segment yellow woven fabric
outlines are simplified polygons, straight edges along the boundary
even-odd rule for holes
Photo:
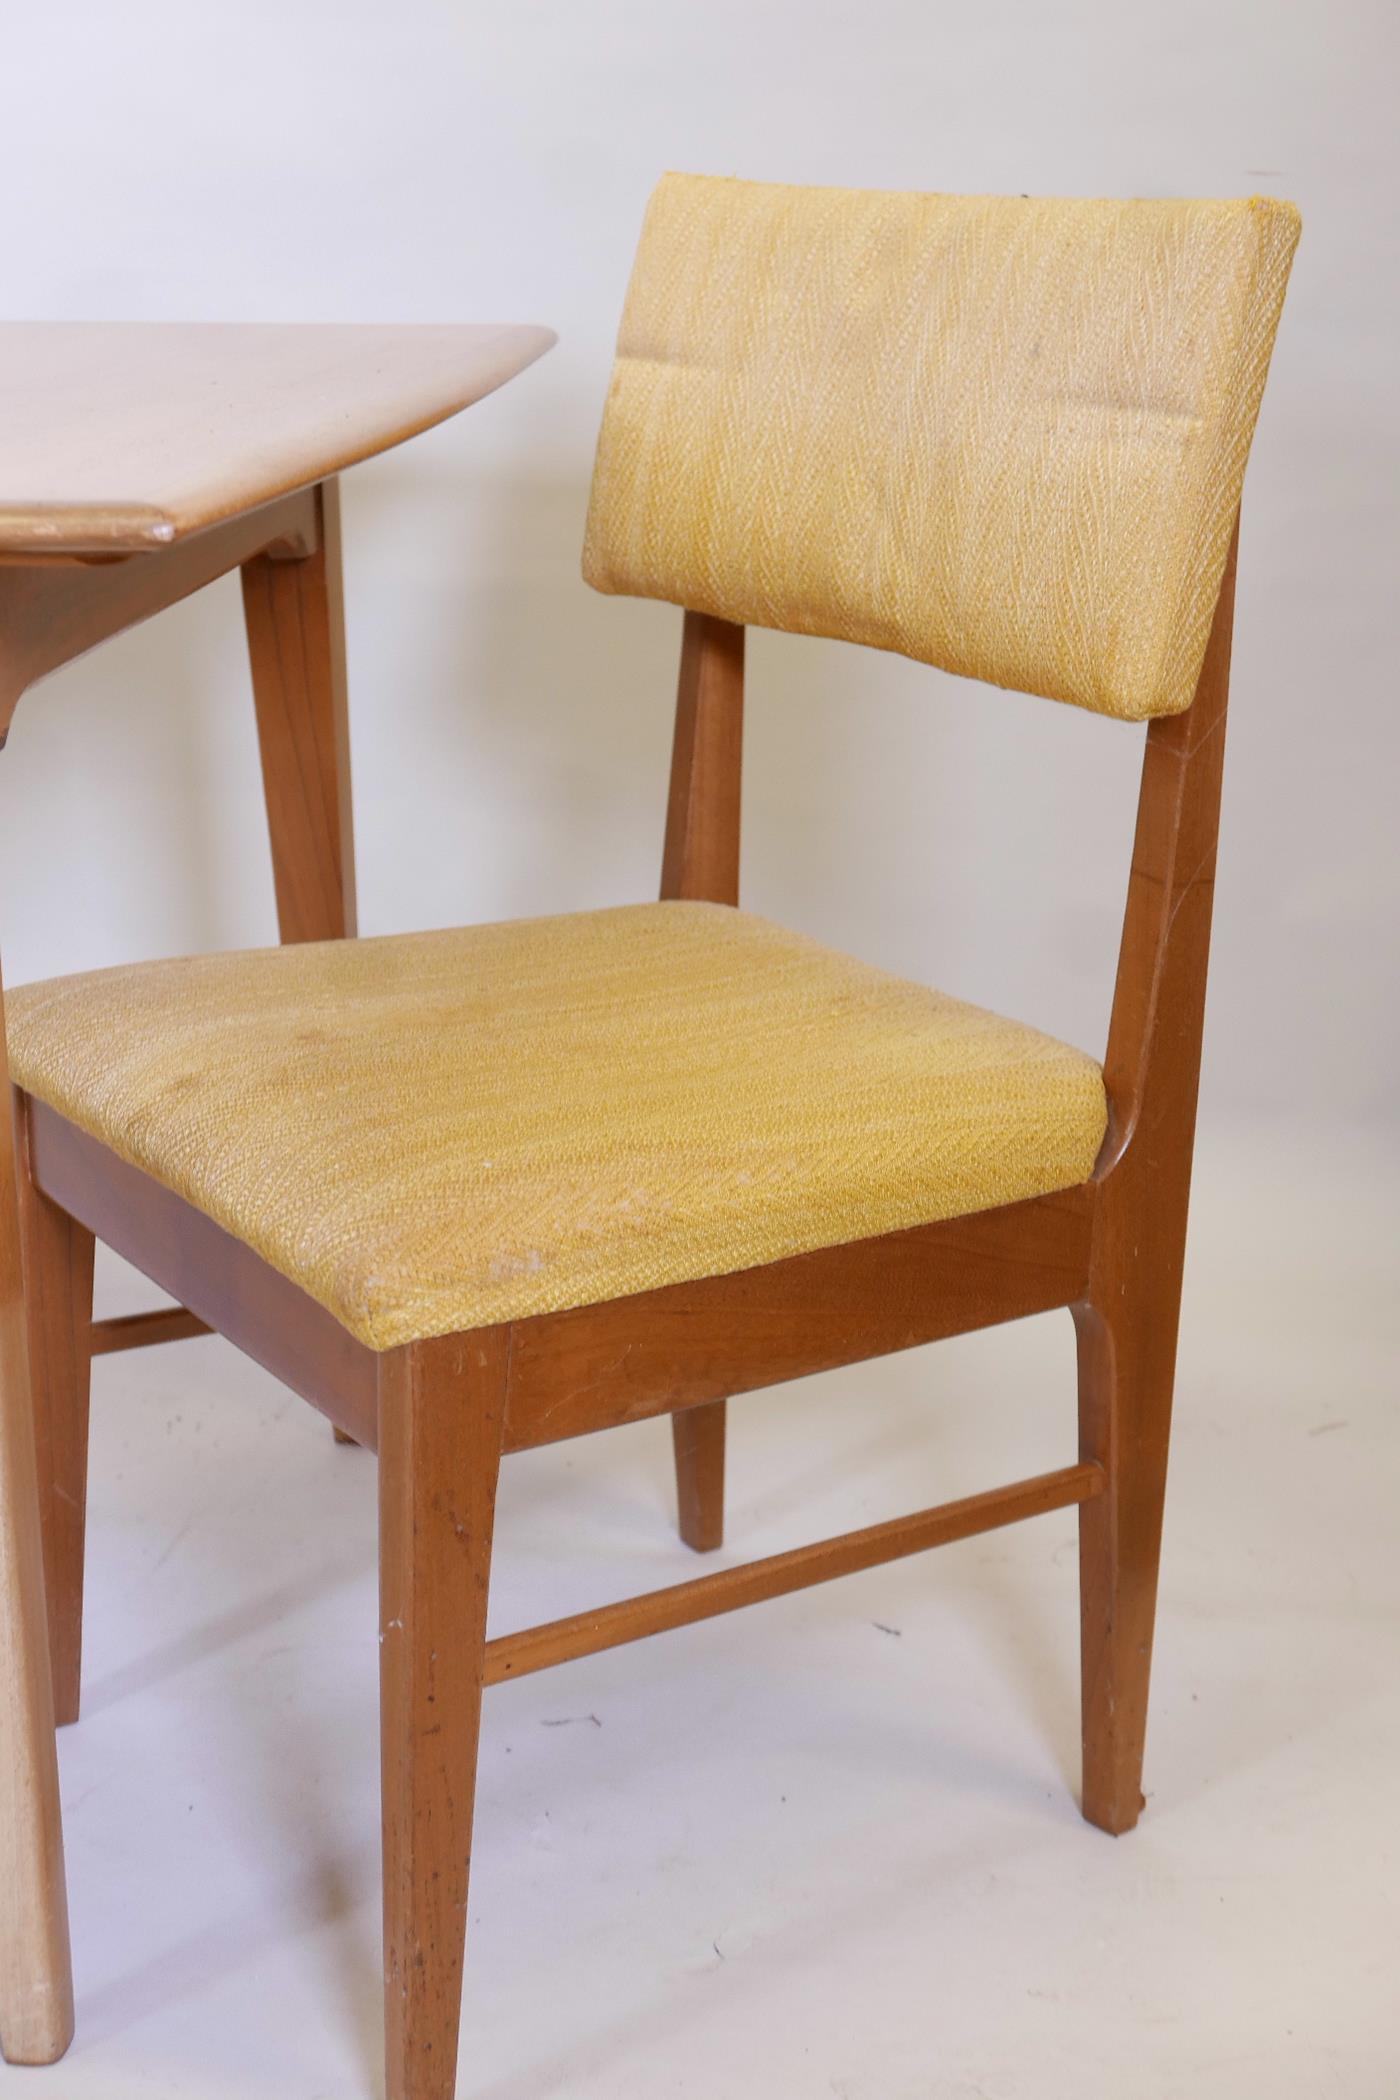
[[[625,309],[598,451],[583,570],[597,589],[660,598],[738,622],[870,643],[959,673],[1134,720],[1188,708],[1200,669],[1300,221],[1284,203],[1035,200],[849,191],[667,175],[650,203]]]
[[[856,962],[761,920],[719,905],[667,903],[510,924],[145,964],[16,988],[7,998],[10,1060],[16,1081],[246,1242],[374,1349],[741,1269],[828,1244],[994,1206],[1077,1183],[1090,1173],[1107,1121],[1101,1070],[1090,1058],[1043,1035]]]

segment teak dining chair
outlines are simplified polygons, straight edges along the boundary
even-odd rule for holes
[[[379,1455],[386,2044],[390,2100],[446,2100],[454,2089],[476,1752],[482,1686],[1041,1512],[1080,1505],[1084,1815],[1112,1833],[1137,1820],[1206,971],[1241,485],[1299,221],[1271,202],[1055,202],[842,192],[668,176],[649,206],[602,428],[583,566],[595,588],[668,600],[686,609],[660,903],[524,923],[155,963],[27,987],[12,995],[9,1030],[28,1178],[24,1221],[33,1367],[50,1466],[71,1469],[48,1557],[60,1710],[75,1713],[82,1539],[70,1516],[85,1443],[92,1245],[96,1234]],[[743,641],[747,623],[844,639],[1150,726],[1106,1062],[862,964],[737,910]],[[523,1632],[485,1638],[495,1487],[501,1454],[663,1413],[673,1417],[682,1537],[701,1550],[721,1539],[726,1400],[777,1381],[1062,1306],[1079,1329],[1080,1452],[1056,1472]]]

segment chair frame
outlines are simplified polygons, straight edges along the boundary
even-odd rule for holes
[[[1235,534],[1193,706],[1150,724],[1106,1061],[1109,1131],[1091,1179],[1064,1192],[724,1275],[374,1353],[239,1240],[36,1099],[17,1093],[20,1207],[56,1709],[61,1722],[77,1718],[90,1361],[96,1352],[213,1329],[329,1416],[339,1435],[378,1451],[386,2040],[388,2100],[449,2100],[454,2090],[477,1743],[483,1686],[1052,1509],[1080,1506],[1083,1814],[1105,1831],[1127,1832],[1138,1813],[1209,941],[1236,564]],[[726,1401],[776,1382],[1063,1306],[1077,1326],[1080,1436],[1076,1462],[1027,1481],[490,1641],[485,1632],[495,1493],[501,1455],[663,1413],[672,1416],[681,1537],[702,1552],[722,1540]],[[240,558],[282,938],[336,938],[355,931],[343,634],[334,483],[268,507],[255,550]],[[685,612],[661,896],[737,903],[744,630],[709,616]],[[92,1325],[93,1238],[100,1237],[177,1299],[181,1310]],[[192,562],[200,540],[142,566]]]

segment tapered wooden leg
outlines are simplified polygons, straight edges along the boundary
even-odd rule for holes
[[[242,588],[281,941],[285,943],[345,938],[357,931],[338,483],[331,479],[317,487],[318,545],[310,556],[262,554],[242,566]],[[336,1428],[336,1443],[354,1445],[356,1439]]]
[[[1141,1781],[1200,1063],[1227,703],[1237,542],[1235,531],[1193,705],[1185,714],[1153,721],[1147,735],[1130,882],[1104,1073],[1110,1108],[1109,1129],[1095,1175],[1098,1186],[1087,1302],[1074,1308],[1078,1338],[1081,1454],[1104,1468],[1108,1491],[1080,1508],[1084,1807],[1088,1820],[1115,1834],[1132,1829],[1143,1805]]]
[[[260,554],[242,567],[242,589],[281,941],[296,942],[343,938],[355,934],[355,890],[338,489],[332,480],[317,489],[318,545],[311,555]]]
[[[94,1253],[94,1237],[40,1192],[23,1170],[18,1180],[30,1374],[33,1395],[55,1717],[59,1726],[75,1723],[79,1715],[86,1522]]]
[[[1108,1491],[1080,1507],[1081,1644],[1084,1816],[1115,1836],[1134,1828],[1143,1805],[1142,1778],[1176,1348],[1178,1295],[1125,1290],[1109,1312],[1088,1305],[1074,1308],[1078,1340],[1081,1456],[1104,1467]]]
[[[744,628],[688,610],[684,617],[661,886],[661,899],[696,899],[738,905],[744,662]],[[717,1549],[723,1541],[726,1401],[720,1399],[672,1416],[680,1534],[686,1545],[699,1552]]]
[[[672,1421],[680,1537],[698,1553],[716,1549],[723,1544],[726,1423],[727,1401],[717,1400],[673,1414]]]
[[[23,1301],[12,1118],[0,1117],[0,2052],[14,2064],[41,2064],[57,2060],[73,2037],[73,2003],[34,1434]],[[0,1003],[0,1103],[9,1089]]]
[[[15,1293],[0,1316],[6,1332],[0,1343],[0,2052],[13,2064],[50,2064],[63,2054],[72,2039],[74,2021],[61,1827],[33,1433],[23,1370],[22,1310]]]
[[[509,1329],[492,1329],[391,1351],[380,1362],[381,1755],[383,1806],[386,2087],[388,2100],[453,2100],[455,2080],[494,1503],[502,1437]]]

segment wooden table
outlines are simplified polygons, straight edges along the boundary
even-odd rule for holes
[[[339,938],[356,931],[336,474],[464,409],[521,371],[552,345],[551,331],[527,326],[346,327],[0,324],[0,745],[23,692],[46,673],[236,567],[241,571],[281,939]],[[0,2048],[11,2062],[52,2062],[72,2039],[73,2011],[33,1409],[25,1323],[44,1314],[23,1300],[11,1118],[0,1114]],[[110,1350],[198,1329],[178,1312],[94,1327],[93,1347]],[[9,1083],[0,1003],[0,1087]]]

